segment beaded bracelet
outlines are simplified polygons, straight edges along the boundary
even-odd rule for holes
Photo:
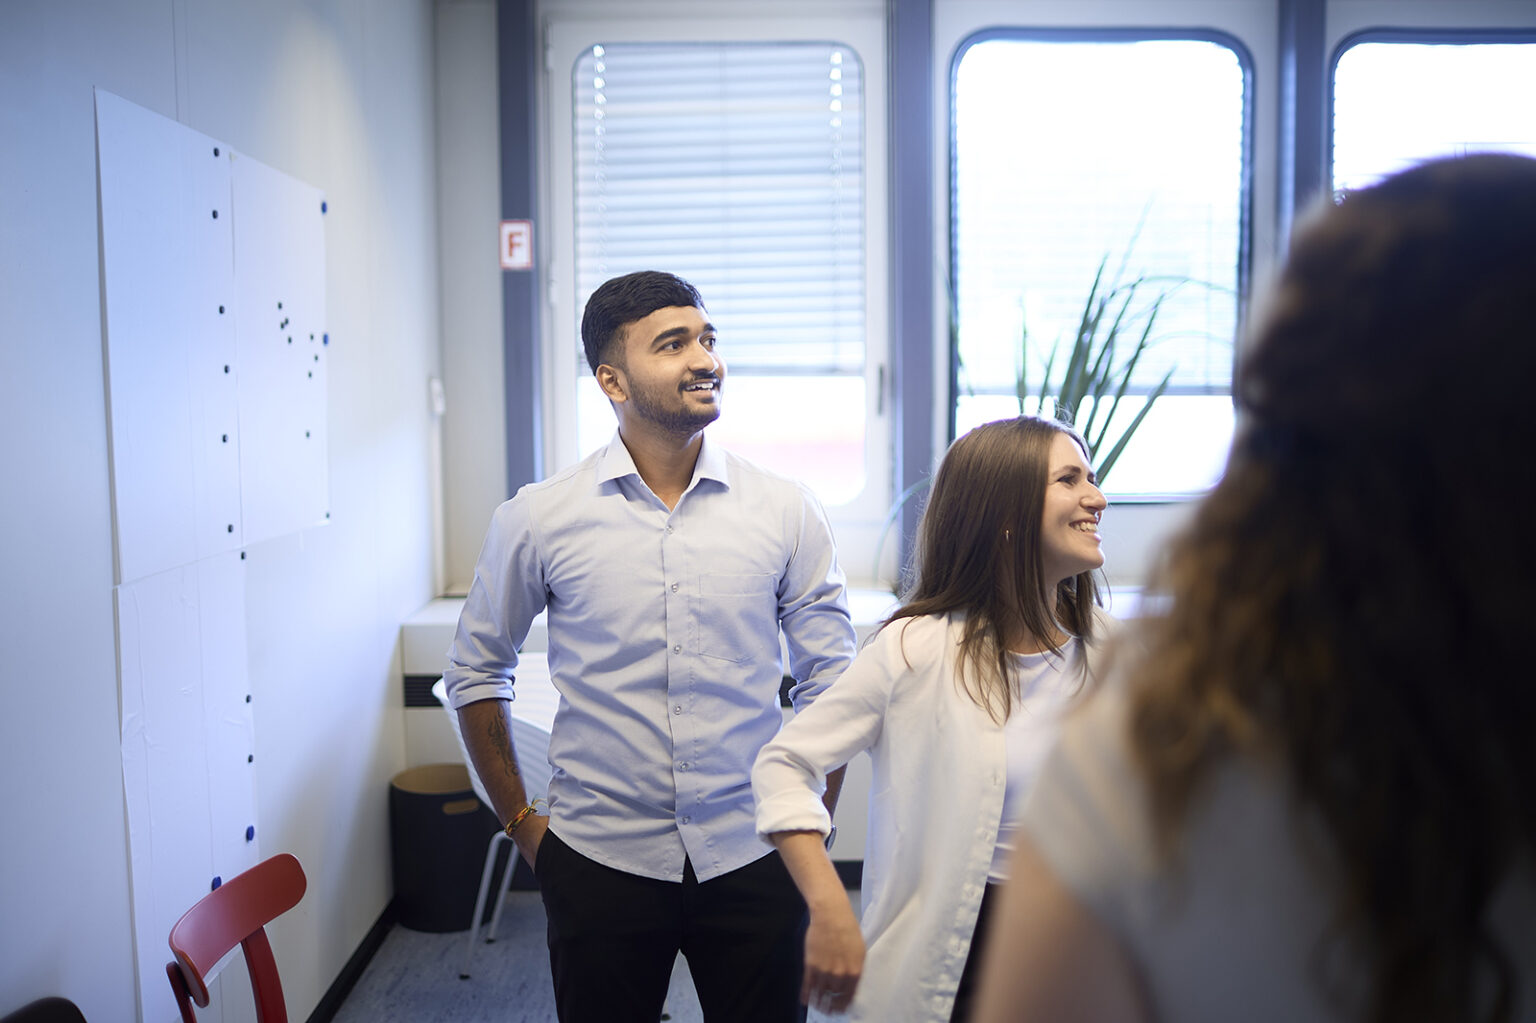
[[[535,813],[537,805],[545,801],[541,799],[535,799],[516,814],[512,820],[505,825],[504,831],[509,838],[513,837],[514,833],[527,817]]]

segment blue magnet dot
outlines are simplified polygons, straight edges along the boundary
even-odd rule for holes
[[[246,841],[252,841],[255,836],[255,831],[254,826],[248,826],[245,833]]]
[[[254,760],[254,756],[252,755],[248,755],[248,763],[252,763]]]
[[[329,341],[329,337],[328,333],[322,335],[322,345],[328,345]]]
[[[321,206],[321,210],[322,214],[328,213],[328,206],[326,202],[322,200]]]
[[[218,212],[215,208],[212,212],[212,218],[217,220],[218,216]]]
[[[222,880],[220,876],[214,876],[212,880],[210,890],[215,890],[222,885]]]
[[[218,147],[213,147],[213,154],[216,158],[220,155],[220,151]]]

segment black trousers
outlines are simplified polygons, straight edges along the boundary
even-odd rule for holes
[[[688,863],[681,883],[639,877],[596,863],[563,843],[551,829],[541,843],[535,864],[548,921],[547,941],[560,1023],[658,1023],[677,954],[686,956],[706,1021],[725,1023],[788,1023],[803,1018],[798,996],[802,978],[805,905],[776,852],[728,874],[700,883]]]
[[[988,925],[1001,890],[1001,885],[988,883],[985,887],[967,959],[962,972],[951,1017],[951,1023],[966,1023],[971,1017],[978,994],[979,976],[981,962],[988,935]]]

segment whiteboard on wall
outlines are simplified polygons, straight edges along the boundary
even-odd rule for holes
[[[321,192],[156,113],[97,89],[97,133],[106,382],[111,461],[122,752],[141,1019],[170,1019],[176,1014],[165,978],[169,928],[216,882],[246,870],[260,859],[260,822],[256,820],[254,694],[249,684],[243,547],[328,521],[324,199]],[[214,990],[215,1000],[243,1005],[249,998]],[[234,992],[249,988],[242,969],[229,977]]]

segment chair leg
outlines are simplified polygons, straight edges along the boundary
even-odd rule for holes
[[[503,870],[500,884],[497,890],[497,899],[493,912],[486,938],[486,943],[493,943],[499,931],[499,925],[506,899],[515,870],[520,858],[520,854],[514,842],[511,849],[508,860]]]
[[[460,979],[468,979],[475,949],[480,924],[493,875],[497,853],[501,842],[510,840],[503,832],[499,831],[493,834],[489,842],[482,871],[482,875],[467,938],[464,963],[459,974]],[[512,856],[516,856],[515,847]]]

